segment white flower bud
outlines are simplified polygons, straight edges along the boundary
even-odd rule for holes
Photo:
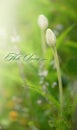
[[[47,28],[48,24],[48,20],[42,13],[40,16],[39,14],[38,20],[38,24],[41,29],[41,30],[45,30]]]
[[[47,29],[46,34],[46,39],[47,43],[49,46],[54,47],[56,44],[56,37],[54,33],[51,29]]]

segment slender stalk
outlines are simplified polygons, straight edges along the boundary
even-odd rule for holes
[[[44,55],[46,51],[46,50],[45,37],[44,30],[41,30],[41,33],[42,45],[43,57]]]
[[[62,83],[61,77],[60,66],[57,52],[56,48],[57,47],[53,48],[53,52],[56,66],[58,78],[59,88],[59,93],[60,107],[60,115],[62,118],[63,108],[63,96]]]

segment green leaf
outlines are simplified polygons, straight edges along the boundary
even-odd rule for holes
[[[64,40],[67,35],[75,26],[75,24],[73,24],[73,25],[69,27],[61,34],[57,40],[57,48],[59,48],[62,44]]]
[[[59,104],[57,100],[51,95],[46,93],[46,94],[42,92],[41,88],[42,87],[38,85],[38,86],[33,85],[30,81],[26,80],[27,82],[28,87],[32,90],[38,93],[45,98],[47,97],[49,100],[50,101],[54,103],[54,106],[55,104],[57,108],[59,108]]]

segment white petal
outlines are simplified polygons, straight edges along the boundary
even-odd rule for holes
[[[56,37],[54,33],[51,29],[47,29],[46,34],[46,40],[48,45],[52,47],[54,47],[56,43]]]

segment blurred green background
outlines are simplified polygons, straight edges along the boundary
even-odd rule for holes
[[[41,31],[38,25],[38,16],[41,14],[45,15],[48,19],[49,23],[48,27],[53,30],[57,38],[57,47],[62,75],[62,81],[64,93],[64,123],[63,130],[68,130],[72,129],[73,125],[73,114],[77,101],[76,95],[77,89],[77,13],[77,1],[71,0],[14,0],[6,0],[8,1],[2,0],[4,1],[0,1],[0,129],[11,130],[57,130],[58,121],[58,117],[57,113],[59,104],[58,97],[59,99],[58,84],[57,76],[56,72],[52,53],[51,49],[47,46],[45,55],[44,56],[47,60],[42,63],[35,61],[27,63],[22,61],[15,61],[9,62],[5,61],[6,54],[12,53],[26,55],[34,54],[43,59],[42,43],[41,36]]]

